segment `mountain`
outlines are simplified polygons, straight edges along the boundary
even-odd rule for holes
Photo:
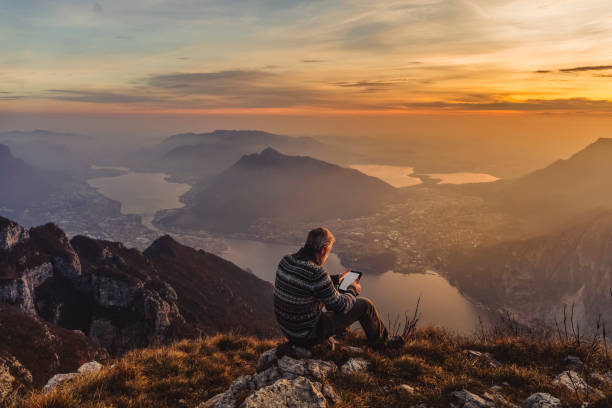
[[[28,165],[24,161],[13,156],[7,145],[0,144],[0,207],[9,207],[7,208],[20,207],[26,202],[46,200],[53,193],[58,190],[63,182],[68,178],[66,175],[56,172],[48,171]]]
[[[478,189],[503,208],[519,217],[524,217],[538,224],[555,225],[579,214],[594,210],[612,207],[612,138],[602,138],[565,160],[559,160],[547,167],[517,179],[492,183],[488,185],[469,187]]]
[[[216,130],[209,133],[184,133],[170,136],[153,148],[132,156],[132,160],[137,163],[135,167],[169,173],[179,179],[191,182],[205,182],[230,167],[244,155],[259,152],[269,146],[274,148],[286,154],[294,155],[299,154],[318,158],[324,160],[348,164],[359,161],[360,155],[346,153],[346,149],[338,146],[325,144],[311,137],[294,137],[281,135],[255,130]]]
[[[167,235],[155,241],[149,248],[144,251],[144,255],[158,270],[161,278],[175,289],[178,295],[177,303],[180,311],[187,321],[208,333],[234,331],[266,336],[278,335],[273,307],[273,289],[272,285],[243,270],[227,260],[201,250],[197,250],[180,244]]]
[[[493,308],[510,310],[527,322],[534,319],[551,320],[555,317],[559,318],[563,305],[575,304],[575,320],[582,322],[583,328],[588,323],[593,326],[599,313],[608,321],[608,327],[612,327],[609,312],[612,308],[612,211],[604,211],[561,231],[527,239],[508,242],[476,249],[471,253],[457,255],[451,263],[449,277],[469,296]]]
[[[215,178],[209,185],[194,187],[197,192],[188,206],[161,220],[162,224],[191,229],[205,229],[224,232],[244,232],[257,221],[266,220],[274,222],[315,222],[335,218],[352,218],[376,212],[382,208],[383,204],[395,198],[397,193],[396,189],[376,178],[368,176],[355,170],[342,167],[308,157],[284,155],[271,148],[267,148],[260,153],[244,156],[230,168]]]
[[[234,330],[252,334],[275,334],[274,316],[270,306],[265,307],[265,302],[272,303],[272,287],[249,273],[213,255],[183,247],[167,237],[154,242],[145,255],[136,249],[127,248],[120,243],[77,236],[69,240],[61,229],[52,224],[26,229],[8,219],[0,218],[0,303],[12,305],[31,315],[44,318],[47,322],[71,329],[78,329],[103,346],[113,354],[120,354],[132,348],[165,343],[174,339],[197,336],[203,332],[212,333],[222,330]],[[177,283],[176,291],[169,282]],[[218,320],[216,315],[225,317],[223,321]],[[182,315],[185,310],[188,320]],[[254,320],[244,321],[252,316]]]

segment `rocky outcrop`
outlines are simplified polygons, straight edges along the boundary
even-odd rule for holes
[[[462,390],[460,391],[456,391],[451,394],[451,408],[495,408],[495,403],[494,403],[468,391],[469,390]]]
[[[339,370],[337,365],[332,362],[309,358],[311,354],[307,350],[295,347],[290,350],[294,357],[288,355],[280,356],[276,348],[265,351],[260,357],[257,366],[257,373],[253,375],[244,375],[235,380],[226,391],[200,404],[197,408],[237,408],[272,407],[281,408],[285,407],[322,408],[340,401],[340,397],[329,384],[324,383]],[[299,355],[305,356],[300,359]]]
[[[126,248],[120,244],[78,236],[69,241],[65,234],[55,225],[49,224],[26,231],[21,227],[5,219],[0,219],[0,242],[4,243],[0,251],[0,302],[13,305],[32,315],[37,315],[52,323],[72,329],[78,329],[114,353],[121,353],[133,347],[164,343],[174,337],[173,328],[186,325],[177,307],[177,296],[172,287],[158,278],[156,268],[138,250]]]
[[[559,399],[547,393],[535,393],[530,396],[522,403],[521,408],[563,408]]]
[[[47,383],[43,388],[43,392],[49,392],[63,383],[67,381],[78,377],[82,375],[90,373],[94,373],[101,370],[103,366],[96,361],[91,361],[80,366],[76,372],[55,374]]]

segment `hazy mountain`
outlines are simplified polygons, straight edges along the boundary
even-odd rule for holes
[[[52,223],[28,230],[0,216],[0,303],[12,305],[31,315],[42,317],[48,322],[67,328],[80,330],[114,354],[136,347],[165,343],[174,339],[221,331],[234,330],[252,334],[275,334],[274,317],[271,307],[272,289],[270,285],[221,258],[182,246],[167,237],[158,240],[144,254],[136,249],[129,249],[119,243],[78,236],[69,241],[63,231]],[[267,301],[271,304],[266,307],[261,305]],[[170,283],[176,284],[176,290]]]
[[[548,319],[558,316],[563,304],[576,304],[576,321],[593,323],[600,312],[609,320],[609,311],[612,307],[612,211],[606,211],[558,232],[524,240],[514,241],[487,247],[478,248],[471,253],[458,255],[451,263],[450,276],[469,296],[495,308],[505,308],[516,312],[525,320],[537,318]]]
[[[308,157],[283,155],[270,147],[258,154],[245,155],[229,169],[217,177],[209,184],[193,196],[189,206],[163,219],[162,223],[190,229],[202,228],[216,231],[231,232],[245,231],[255,222],[262,219],[281,222],[298,221],[322,221],[333,218],[351,218],[379,211],[383,204],[396,196],[396,189],[376,178],[368,176],[355,170],[342,167]]]
[[[138,168],[166,172],[180,179],[192,182],[203,182],[209,180],[231,166],[244,155],[259,152],[265,148],[270,146],[286,154],[295,155],[305,155],[339,163],[348,164],[358,161],[359,155],[346,153],[346,149],[336,146],[324,144],[313,138],[284,136],[256,130],[216,130],[209,133],[186,133],[174,135],[165,139],[152,149],[143,150],[131,157]]]
[[[36,168],[13,156],[11,152],[7,146],[0,144],[0,207],[6,207],[10,208],[19,207],[29,202],[47,199],[50,194],[59,189],[61,185],[68,177],[58,172],[54,172]]]
[[[489,200],[498,204],[501,208],[531,225],[532,231],[552,227],[557,228],[567,224],[567,220],[593,210],[612,208],[612,139],[602,138],[565,160],[558,160],[549,166],[517,179],[500,181],[493,183],[484,183],[480,185],[466,186],[466,190],[475,191],[483,195]]]

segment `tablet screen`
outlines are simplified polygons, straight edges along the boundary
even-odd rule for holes
[[[349,272],[344,278],[341,283],[339,287],[339,290],[344,291],[346,291],[351,284],[357,280],[360,276],[360,274],[358,273],[353,272]]]

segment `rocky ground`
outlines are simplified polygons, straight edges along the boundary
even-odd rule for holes
[[[53,380],[47,389],[12,402],[10,407],[198,407],[351,407],[476,408],[510,407],[533,408],[587,407],[602,408],[612,406],[612,371],[608,354],[599,343],[564,342],[532,335],[484,334],[477,338],[459,338],[437,329],[421,329],[400,349],[378,352],[370,351],[359,336],[350,335],[333,346],[322,345],[309,350],[295,348],[280,340],[260,340],[232,335],[220,335],[200,340],[179,342],[167,347],[136,350],[101,367],[91,364],[86,367],[100,369],[94,372],[72,373],[63,381]]]

